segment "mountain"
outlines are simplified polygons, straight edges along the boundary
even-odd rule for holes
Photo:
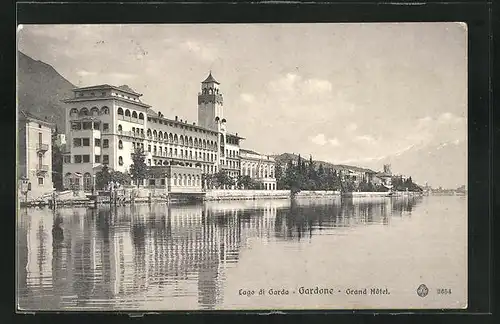
[[[367,167],[378,166],[385,164],[391,164],[391,168],[393,173],[411,176],[414,181],[423,185],[428,182],[431,187],[456,188],[467,184],[467,147],[465,141],[458,141],[435,144],[430,144],[419,147],[413,147],[399,154],[380,159],[366,164]]]
[[[24,110],[38,117],[46,119],[51,122],[55,123],[59,133],[65,132],[65,111],[64,104],[61,100],[72,97],[72,90],[75,86],[58,73],[52,66],[43,62],[35,60],[21,52],[18,52],[18,103],[19,111]]]

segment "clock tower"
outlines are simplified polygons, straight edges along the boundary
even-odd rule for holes
[[[215,131],[219,131],[220,124],[219,121],[225,120],[223,110],[223,98],[222,94],[219,90],[220,83],[214,79],[210,71],[208,76],[201,84],[201,91],[198,95],[198,125]]]

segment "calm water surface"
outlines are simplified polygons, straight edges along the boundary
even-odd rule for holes
[[[96,209],[61,209],[55,212],[48,209],[22,210],[18,217],[17,239],[18,243],[18,306],[24,310],[143,310],[318,308],[460,308],[466,306],[467,286],[467,238],[466,197],[431,197],[418,198],[328,199],[274,200],[226,202],[210,202],[194,205],[146,205]],[[387,288],[391,295],[346,295],[346,289]],[[335,295],[300,295],[300,286],[308,288],[333,288]],[[422,282],[429,287],[429,296],[419,297],[415,291]],[[269,288],[288,291],[289,295],[269,296]],[[437,288],[452,289],[448,295],[437,294]],[[253,289],[257,294],[249,298],[241,292]],[[265,295],[258,296],[259,289],[265,289]]]

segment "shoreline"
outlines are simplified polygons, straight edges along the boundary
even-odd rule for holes
[[[24,202],[19,202],[19,208],[50,207],[51,209],[61,207],[76,207],[97,208],[104,205],[117,206],[139,204],[162,203],[171,204],[198,201],[198,202],[213,201],[246,201],[266,199],[274,199],[278,200],[301,198],[339,198],[344,199],[367,198],[382,197],[386,198],[399,197],[407,197],[424,196],[419,192],[394,192],[391,194],[388,192],[348,192],[342,193],[339,191],[301,191],[293,195],[290,190],[212,190],[204,192],[204,196],[196,195],[175,196],[175,194],[167,196],[136,197],[133,201],[129,199],[121,199],[114,203],[110,202],[109,199],[104,200],[98,199],[97,201],[88,197],[54,201],[52,200]]]

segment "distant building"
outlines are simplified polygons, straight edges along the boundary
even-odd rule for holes
[[[222,170],[235,179],[241,174],[240,142],[245,138],[228,132],[223,107],[223,97],[219,87],[220,83],[210,74],[201,84],[201,90],[198,94],[198,123],[183,120],[176,116],[172,119],[165,118],[163,114],[154,112],[151,107],[140,100],[141,95],[127,86],[100,85],[74,89],[74,97],[64,100],[67,105],[66,114],[66,148],[63,169],[65,187],[91,190],[96,172],[102,164],[106,164],[115,171],[128,172],[132,161],[132,154],[137,147],[143,149],[146,155],[146,162],[150,167],[157,166],[177,165],[199,169],[201,174],[214,174]],[[272,181],[265,181],[269,188]]]
[[[62,146],[66,145],[66,135],[64,134],[56,134],[55,136],[54,145],[61,147],[64,147]]]
[[[174,193],[178,192],[183,193],[200,193],[202,190],[202,178],[201,169],[176,165],[171,165],[169,166],[157,166],[151,167],[150,173],[150,177],[148,180],[149,187],[164,189],[166,194],[168,192]]]
[[[275,163],[274,157],[269,156],[260,154],[254,151],[249,150],[245,149],[240,149],[241,163],[241,175],[243,176],[247,175],[261,184],[262,188],[268,190],[276,190]]]
[[[53,191],[52,174],[52,150],[51,146],[52,134],[55,125],[22,110],[19,115],[18,130],[18,179],[25,179],[27,182],[26,187],[28,200],[40,198],[40,197]],[[23,190],[20,185],[20,190]]]

